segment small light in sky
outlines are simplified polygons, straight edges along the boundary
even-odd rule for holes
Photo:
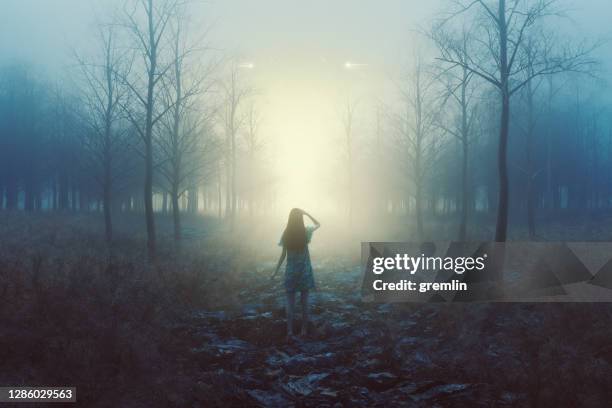
[[[250,62],[246,63],[244,63],[239,65],[240,68],[251,69],[253,69],[255,67],[254,63]]]
[[[344,63],[344,67],[347,69],[353,69],[365,66],[368,64],[356,63],[349,61],[348,61]]]

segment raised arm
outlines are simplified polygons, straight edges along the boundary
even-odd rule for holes
[[[303,211],[303,214],[310,218],[314,224],[314,230],[318,229],[321,225],[318,220],[317,220],[311,215],[305,211]]]

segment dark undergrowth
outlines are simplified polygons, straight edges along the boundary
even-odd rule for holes
[[[0,385],[29,386],[75,385],[80,406],[97,407],[234,406],[306,406],[329,407],[352,406],[572,406],[605,407],[612,398],[612,308],[607,304],[561,304],[383,305],[362,303],[358,295],[361,273],[356,259],[343,258],[312,249],[319,292],[313,294],[311,339],[294,345],[286,345],[282,289],[270,283],[263,274],[273,263],[272,256],[231,240],[221,226],[209,219],[192,219],[182,246],[175,247],[167,220],[160,219],[159,252],[154,262],[147,261],[140,217],[126,217],[118,222],[116,238],[111,248],[104,243],[99,216],[0,214]]]
[[[98,217],[4,214],[1,219],[0,252],[0,385],[37,386],[67,385],[76,386],[79,402],[85,406],[167,406],[191,393],[191,383],[183,373],[187,367],[185,338],[173,330],[174,323],[191,310],[205,308],[212,302],[218,302],[225,286],[231,286],[242,266],[220,239],[214,242],[204,239],[188,241],[177,249],[171,241],[162,239],[159,244],[159,253],[154,263],[147,260],[142,238],[131,232],[128,219],[110,249],[103,240]]]

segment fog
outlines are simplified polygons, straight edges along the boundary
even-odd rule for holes
[[[457,141],[437,128],[436,157],[423,157],[431,166],[414,183],[408,150],[412,147],[400,135],[407,124],[399,123],[407,108],[406,92],[412,92],[415,61],[422,59],[429,65],[423,72],[441,68],[435,47],[428,35],[436,19],[448,15],[454,4],[444,0],[425,2],[393,0],[383,1],[230,1],[191,2],[186,17],[189,39],[206,48],[200,59],[218,67],[210,77],[222,84],[234,68],[248,94],[240,108],[235,176],[237,213],[269,218],[280,228],[290,207],[305,207],[338,225],[363,226],[397,225],[394,221],[380,221],[380,214],[404,215],[411,225],[417,201],[442,218],[433,218],[430,225],[443,224],[454,230],[460,205],[457,191],[459,164]],[[34,79],[50,89],[56,87],[79,99],[83,85],[77,55],[89,60],[99,54],[98,26],[116,25],[137,2],[111,1],[44,0],[3,1],[0,17],[0,59],[5,67],[17,64],[27,66]],[[555,77],[556,107],[537,123],[536,133],[547,134],[552,128],[561,130],[568,111],[577,118],[573,126],[592,129],[583,131],[604,144],[610,123],[602,113],[595,124],[585,118],[610,109],[606,93],[611,44],[603,42],[588,54],[598,63],[575,75],[563,73]],[[473,218],[495,212],[495,179],[495,163],[486,158],[494,156],[497,114],[494,91],[479,83],[480,140],[474,143],[469,173]],[[591,44],[609,37],[610,4],[603,0],[559,3],[565,16],[543,25],[543,31],[554,29],[560,41]],[[218,152],[220,159],[196,159],[216,167],[180,194],[182,210],[190,206],[201,213],[223,216],[228,211],[229,177],[226,151]],[[516,184],[510,199],[511,214],[525,212],[523,175],[524,122],[528,116],[517,97],[511,120],[509,144],[511,183]],[[556,174],[560,207],[570,207],[571,184],[548,162],[547,176],[536,179],[539,187],[549,186]],[[115,194],[119,212],[134,208],[139,191],[138,173],[131,182]],[[155,212],[167,211],[166,187],[155,174],[153,197]],[[199,98],[199,107],[223,106],[220,87]],[[95,187],[84,187],[78,197],[88,195],[90,202],[80,204],[100,211],[99,194]],[[228,125],[216,118],[206,126],[214,131],[217,142],[221,144]],[[247,112],[256,113],[256,143],[249,149]],[[551,157],[542,136],[534,145],[533,157]],[[43,194],[54,194],[55,182],[41,179],[38,189]],[[56,208],[58,199],[42,197],[40,208]],[[444,87],[441,80],[435,80],[431,97],[438,98]],[[26,207],[25,183],[19,183],[19,206]],[[545,83],[537,83],[537,98],[546,99]],[[351,111],[350,142],[347,148],[347,109]],[[583,171],[600,172],[602,187],[606,184],[603,167]],[[452,109],[444,107],[442,116],[452,123]],[[123,48],[129,49],[128,34],[120,34]],[[372,231],[360,238],[386,237]],[[543,209],[548,205],[542,195],[536,201]],[[609,166],[608,157],[600,159],[600,166]],[[416,200],[414,191],[423,188],[422,196]],[[562,161],[565,153],[558,151],[557,159]],[[610,198],[600,198],[607,206]],[[196,204],[186,203],[195,196]],[[572,138],[578,133],[558,137]]]
[[[612,1],[599,0],[0,0],[0,367],[1,401],[68,401],[61,394],[84,406],[327,407],[417,406],[609,406],[612,375],[611,248],[612,212]],[[412,269],[387,263],[401,257]],[[53,384],[42,395],[35,384]]]

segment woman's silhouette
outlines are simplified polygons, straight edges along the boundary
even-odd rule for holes
[[[320,223],[308,213],[295,207],[290,212],[287,225],[278,244],[283,247],[274,275],[277,274],[285,258],[287,259],[285,275],[285,287],[287,299],[286,311],[287,317],[287,341],[293,341],[293,323],[296,292],[301,292],[301,301],[303,317],[301,331],[301,336],[306,336],[308,323],[308,295],[310,290],[315,288],[313,273],[308,246],[314,231],[320,227]],[[305,228],[303,215],[310,218],[315,225]]]

